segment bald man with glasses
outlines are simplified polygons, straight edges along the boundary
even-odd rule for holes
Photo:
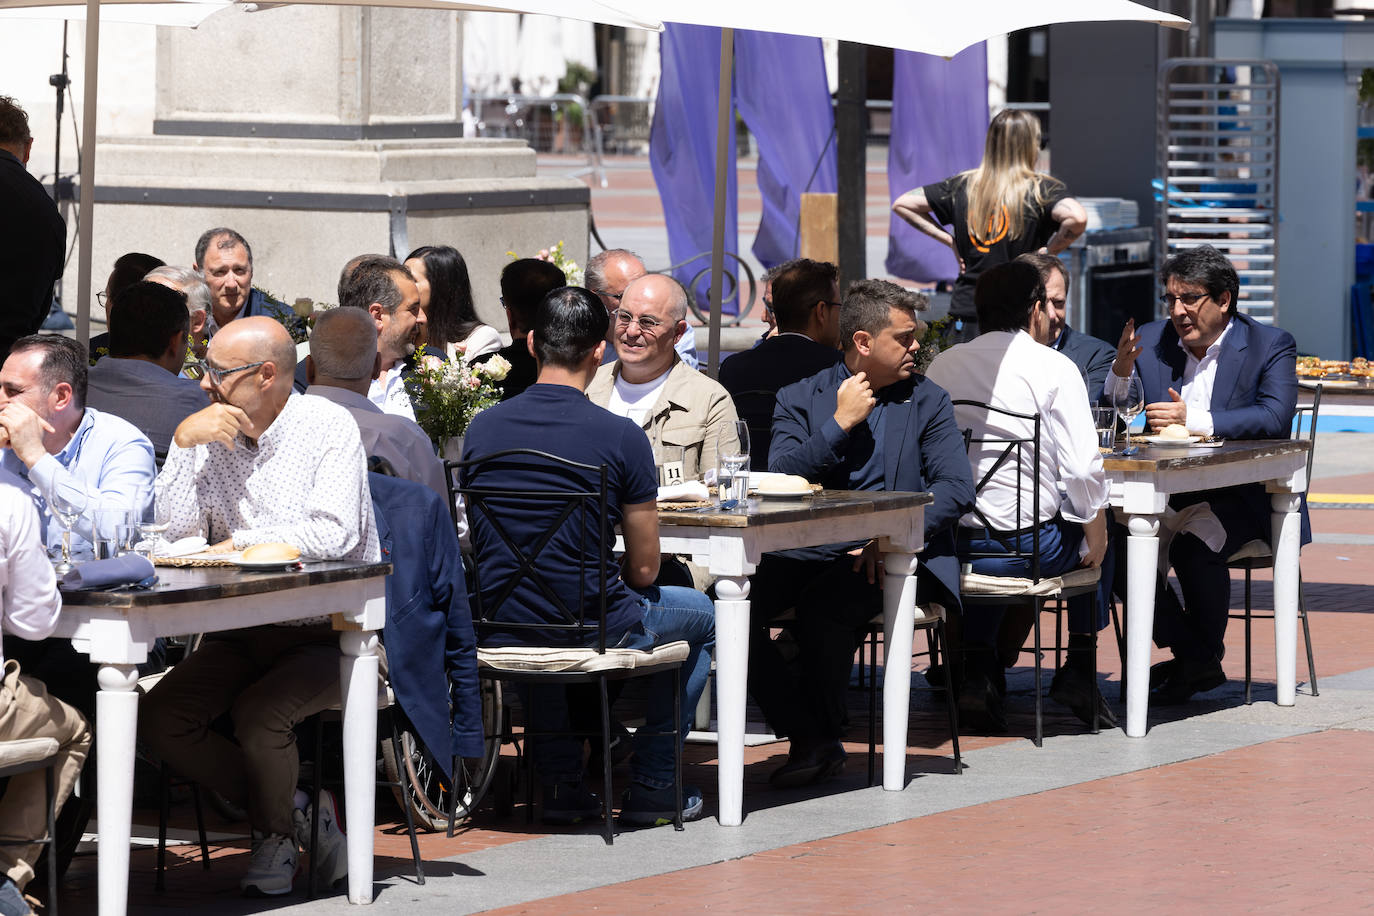
[[[628,417],[647,432],[657,463],[682,461],[685,479],[699,478],[706,469],[715,467],[719,432],[724,427],[734,443],[733,422],[738,418],[731,397],[723,386],[689,366],[674,349],[686,330],[687,297],[684,288],[668,275],[650,274],[631,281],[625,288],[617,308],[611,311],[612,339],[617,359],[601,367],[587,390],[588,399],[618,415]]]

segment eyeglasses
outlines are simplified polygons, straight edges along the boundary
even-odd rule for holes
[[[627,326],[632,322],[636,323],[643,334],[655,335],[667,322],[662,321],[650,315],[641,316],[637,319],[627,311],[621,309],[613,313],[617,326]]]
[[[239,372],[260,367],[264,365],[266,361],[260,361],[225,369],[217,369],[204,360],[199,360],[194,364],[209,378],[214,386],[221,386],[225,377]]]
[[[1206,293],[1197,294],[1189,293],[1176,296],[1166,293],[1160,296],[1160,302],[1167,308],[1172,308],[1174,301],[1180,302],[1187,308],[1192,308],[1203,299],[1210,298],[1210,294]]]
[[[105,291],[98,291],[95,295],[98,304],[102,307],[104,307],[107,299],[107,295]]]
[[[838,308],[842,306],[842,303],[837,301],[824,300],[820,300],[819,303],[820,304],[831,306]]]

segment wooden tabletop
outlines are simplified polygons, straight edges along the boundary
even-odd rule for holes
[[[747,512],[706,509],[674,511],[661,504],[659,508],[660,524],[690,527],[737,528],[829,518],[853,517],[883,511],[917,508],[934,502],[932,494],[907,492],[824,490],[816,494],[793,498],[751,497]]]
[[[1142,443],[1138,453],[1130,457],[1104,456],[1104,466],[1107,471],[1162,471],[1215,466],[1279,455],[1308,452],[1311,444],[1305,440],[1280,439],[1276,440],[1228,440],[1219,446],[1203,447],[1151,446]]]
[[[306,563],[302,570],[252,571],[234,567],[157,567],[158,583],[150,589],[99,591],[61,589],[63,601],[67,605],[124,608],[155,606],[238,597],[336,582],[365,579],[388,574],[391,570],[390,563],[359,563],[347,561]]]

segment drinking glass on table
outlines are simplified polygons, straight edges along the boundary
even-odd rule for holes
[[[1113,388],[1109,399],[1126,423],[1124,452],[1131,448],[1130,435],[1130,426],[1135,417],[1144,410],[1145,400],[1142,380],[1134,372],[1124,384],[1118,384]]]
[[[1114,449],[1117,417],[1115,408],[1111,407],[1093,406],[1092,411],[1100,449],[1110,452]]]
[[[170,505],[163,495],[161,486],[154,487],[153,497],[142,516],[139,526],[140,539],[139,552],[151,559],[164,534],[170,526],[171,520]],[[139,504],[143,504],[146,494],[141,494]]]
[[[62,560],[55,568],[55,572],[60,576],[72,571],[70,538],[72,530],[88,506],[88,496],[80,487],[68,482],[58,482],[49,501],[49,507],[62,528]]]
[[[130,509],[121,502],[106,498],[97,503],[92,513],[92,545],[95,559],[107,559],[118,555],[118,528],[127,523]]]
[[[747,504],[749,460],[749,431],[745,420],[736,420],[723,426],[718,433],[717,450],[717,481],[722,509],[744,508]]]

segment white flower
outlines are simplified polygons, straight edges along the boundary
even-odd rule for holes
[[[512,367],[508,360],[498,354],[490,357],[483,364],[476,369],[492,381],[501,381],[505,379]]]

